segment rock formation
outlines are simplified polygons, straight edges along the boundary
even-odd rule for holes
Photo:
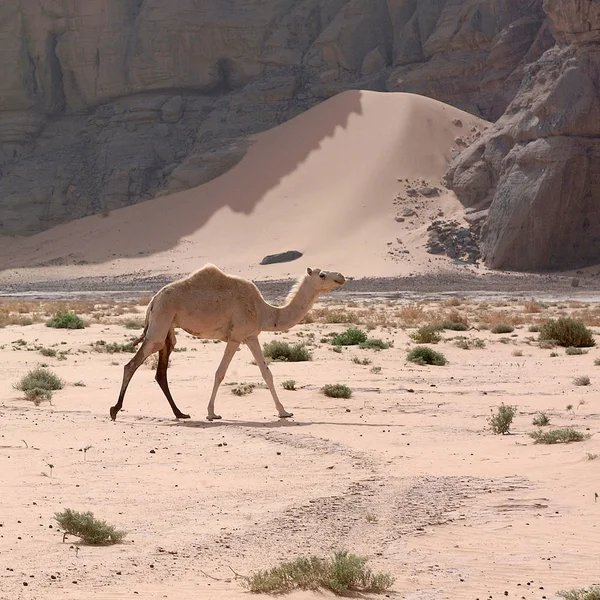
[[[60,0],[18,0],[0,5],[0,230],[0,234],[29,234],[74,218],[108,211],[149,198],[196,186],[224,172],[244,155],[247,136],[278,124],[334,94],[349,88],[409,91],[424,94],[493,119],[502,114],[523,77],[524,68],[555,42],[542,12],[542,0],[236,0],[232,2],[177,0],[88,0],[79,3]],[[572,36],[578,26],[569,14],[555,10],[556,30]]]
[[[447,181],[468,209],[472,221],[482,221],[481,242],[483,257],[488,267],[521,270],[535,270],[583,266],[600,260],[600,3],[596,0],[545,0],[544,5],[557,46],[549,50],[536,62],[528,66],[520,88],[503,116],[484,135],[457,158],[447,175]]]

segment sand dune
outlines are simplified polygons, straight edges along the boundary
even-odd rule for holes
[[[467,137],[486,126],[486,122],[435,100],[410,94],[348,91],[334,97],[278,127],[255,136],[243,160],[224,175],[202,186],[112,212],[108,217],[94,216],[75,221],[25,239],[0,240],[3,280],[131,274],[136,272],[168,274],[186,273],[210,261],[231,272],[264,279],[294,275],[309,265],[339,270],[354,276],[389,276],[419,272],[450,262],[446,259],[433,259],[424,252],[425,228],[440,209],[446,217],[461,215],[461,207],[454,195],[443,189],[440,195],[421,204],[415,217],[398,224],[394,218],[399,207],[415,204],[405,193],[409,185],[439,185],[458,136]],[[282,265],[258,266],[263,255],[290,249],[300,250],[305,256],[299,261]],[[396,243],[398,237],[411,252],[396,260],[388,254],[388,242]]]

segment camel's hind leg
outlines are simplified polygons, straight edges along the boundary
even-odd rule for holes
[[[187,419],[191,417],[187,414],[182,413],[176,405],[169,389],[167,375],[168,364],[170,355],[175,345],[176,338],[173,330],[171,329],[166,339],[165,345],[160,349],[158,365],[155,378],[161,388],[169,403],[176,418]]]
[[[207,418],[208,420],[221,419],[220,415],[215,414],[214,407],[217,391],[225,375],[231,361],[240,344],[239,342],[229,341],[227,345],[223,356],[215,375],[213,388],[207,410],[208,413]]]
[[[252,353],[264,379],[268,386],[274,401],[279,417],[284,418],[293,416],[293,413],[287,412],[281,403],[277,395],[274,384],[272,374],[264,358],[258,337],[254,336],[245,340],[246,344]]]
[[[151,341],[146,339],[133,358],[125,366],[122,384],[117,404],[110,408],[110,415],[113,421],[115,420],[118,413],[122,408],[124,396],[130,381],[133,375],[146,358],[158,350],[164,345],[164,341]]]

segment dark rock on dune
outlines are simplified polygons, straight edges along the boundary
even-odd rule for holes
[[[262,265],[267,265],[277,263],[290,262],[298,259],[303,255],[301,252],[293,250],[283,252],[265,256],[259,264]]]

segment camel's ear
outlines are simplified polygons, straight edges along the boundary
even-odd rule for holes
[[[307,268],[307,274],[310,276],[312,276],[313,272],[314,271],[310,268]]]

